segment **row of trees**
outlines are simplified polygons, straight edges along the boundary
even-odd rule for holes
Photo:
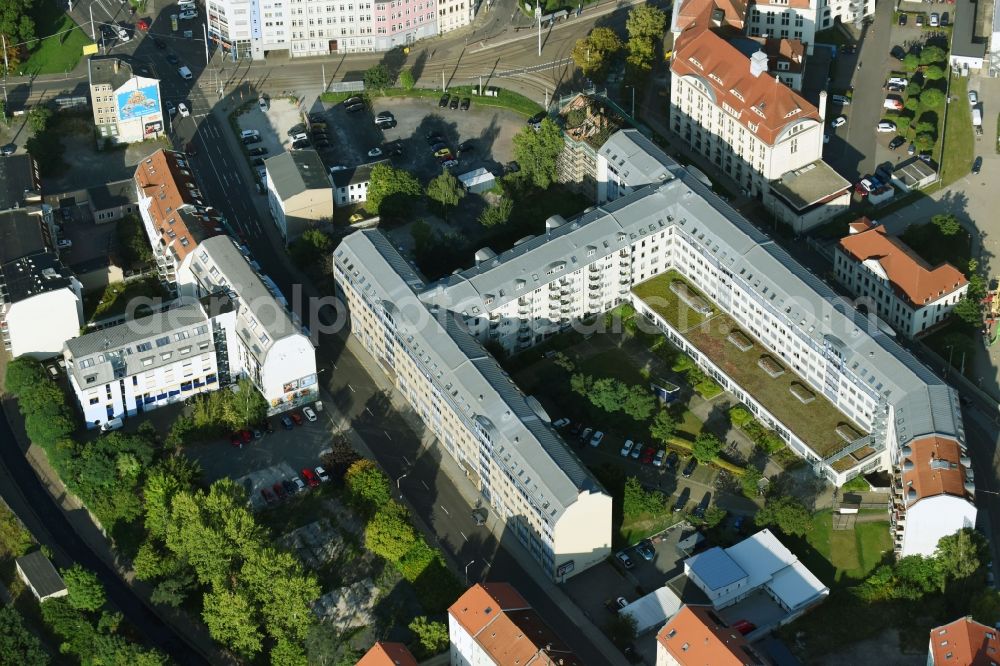
[[[629,38],[625,44],[613,29],[606,27],[595,27],[587,36],[577,40],[571,54],[575,64],[585,76],[599,80],[604,79],[614,56],[624,48],[627,52],[626,63],[638,74],[648,73],[652,68],[656,57],[657,47],[663,37],[666,24],[666,14],[655,7],[648,5],[640,5],[631,9],[626,20],[626,32]]]
[[[775,453],[784,448],[784,443],[776,432],[767,428],[756,419],[749,410],[739,405],[730,409],[729,414],[732,424],[743,430],[751,439],[758,449],[770,455]]]
[[[651,416],[657,405],[656,399],[644,385],[628,385],[616,378],[595,378],[589,375],[578,373],[571,376],[570,381],[571,389],[576,393],[587,398],[595,406],[609,413],[621,411],[638,421],[646,420]]]

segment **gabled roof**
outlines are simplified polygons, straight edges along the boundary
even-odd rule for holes
[[[17,566],[28,580],[30,585],[38,597],[44,598],[62,591],[66,589],[65,583],[52,564],[41,551],[34,551],[15,560]]]
[[[902,480],[904,497],[907,507],[925,498],[941,495],[950,495],[966,499],[970,495],[966,488],[966,467],[971,461],[962,453],[960,445],[954,439],[935,436],[918,438],[901,449]]]
[[[482,649],[496,664],[532,666],[582,666],[582,663],[552,631],[546,624],[538,612],[534,610],[512,586],[506,583],[485,583],[475,585],[464,593],[449,609],[449,614],[468,633],[473,637]]]
[[[23,207],[31,200],[40,201],[40,182],[36,164],[31,154],[19,154],[4,157],[0,155],[0,210]]]
[[[357,663],[356,666],[418,666],[418,663],[406,646],[400,643],[378,641],[372,647]]]
[[[750,61],[739,49],[707,26],[705,19],[701,18],[692,23],[677,37],[671,68],[674,77],[687,76],[695,77],[707,87],[715,105],[730,107],[728,113],[765,143],[773,145],[793,126],[804,120],[818,123],[822,122],[817,108],[765,71],[756,76],[751,72]]]
[[[125,179],[95,186],[87,189],[89,201],[93,209],[99,211],[131,204],[138,203],[138,198],[134,179]]]
[[[674,24],[683,30],[693,20],[701,19],[712,20],[721,27],[728,26],[740,31],[743,27],[748,3],[742,0],[685,0],[679,8],[675,6],[674,10],[677,14]]]
[[[930,651],[934,666],[993,666],[1000,662],[1000,641],[997,630],[965,617],[948,624],[930,630]]]
[[[967,279],[957,268],[947,262],[932,268],[897,237],[888,235],[883,225],[872,228],[853,233],[841,239],[840,248],[858,263],[872,260],[878,263],[896,292],[913,306],[918,307],[937,300],[967,285]]]
[[[732,666],[765,665],[771,662],[751,648],[743,636],[735,629],[726,626],[724,622],[710,607],[686,605],[657,633],[657,641],[668,654],[682,666]]]

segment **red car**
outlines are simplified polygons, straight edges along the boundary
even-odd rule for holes
[[[136,26],[137,30],[144,32],[148,32],[150,25],[150,19],[146,18],[142,18],[137,21]]]
[[[235,432],[230,434],[229,438],[232,446],[236,448],[242,448],[243,443],[239,433]]]
[[[756,625],[746,620],[739,620],[731,626],[738,631],[743,635],[747,635],[756,629]]]
[[[301,475],[305,480],[307,484],[311,487],[315,487],[321,484],[319,480],[313,472],[313,471],[307,468],[301,469]]]
[[[291,418],[295,424],[301,426],[303,423],[303,418],[301,414],[297,411],[289,413]]]
[[[252,432],[246,429],[239,431],[238,435],[240,439],[243,444],[248,444],[252,441],[253,437]]]
[[[273,493],[268,488],[263,488],[260,492],[267,504],[274,503],[276,499]]]
[[[655,449],[651,447],[647,447],[643,450],[640,461],[644,464],[648,464],[652,463],[655,453]]]
[[[278,499],[284,499],[287,494],[283,486],[280,482],[276,482],[272,487],[274,493]]]

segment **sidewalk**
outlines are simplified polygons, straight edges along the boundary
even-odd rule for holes
[[[543,575],[527,551],[518,543],[503,539],[504,524],[497,520],[489,526],[496,540],[509,554],[513,556],[534,581],[593,642],[595,646],[607,660],[608,664],[624,665],[626,661],[621,653],[566,594],[560,587]],[[374,384],[388,395],[392,406],[407,422],[414,433],[419,433],[422,448],[436,446],[434,435],[412,411],[409,405],[390,382],[367,351],[353,335],[349,335],[345,345],[369,374]],[[471,508],[481,500],[479,493],[449,454],[443,453],[440,457],[442,469]],[[375,457],[364,441],[351,429],[345,429],[346,435],[362,454],[371,459]],[[324,407],[334,413],[341,424],[348,420],[337,409],[331,396],[324,396]],[[436,542],[434,533],[418,518],[421,530],[432,544]],[[458,574],[463,569],[456,563],[451,561],[453,570]]]

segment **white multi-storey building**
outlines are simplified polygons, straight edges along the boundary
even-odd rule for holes
[[[899,334],[910,338],[925,332],[946,320],[957,303],[968,291],[968,281],[958,269],[947,263],[931,268],[898,238],[887,234],[883,225],[876,226],[864,218],[850,225],[851,233],[840,241],[834,251],[834,269],[837,280],[858,297],[865,300],[869,311],[884,320]]]
[[[499,256],[486,248],[477,253],[477,266],[426,285],[379,231],[350,235],[334,255],[335,275],[346,293],[355,331],[434,431],[444,438],[447,451],[477,473],[484,495],[505,518],[512,514],[508,501],[495,488],[511,485],[505,453],[526,452],[524,427],[534,426],[543,451],[564,456],[565,446],[541,421],[533,401],[527,403],[483,349],[468,340],[467,334],[512,351],[524,350],[575,322],[627,300],[780,437],[819,474],[840,485],[857,474],[900,466],[900,448],[914,439],[931,436],[953,440],[964,452],[964,434],[956,393],[861,314],[637,132],[632,130],[616,133],[599,151],[599,188],[610,201],[571,220],[549,219],[544,235],[525,241]],[[537,467],[553,458],[541,456],[516,462],[536,482],[570,481],[559,494],[568,516],[573,496],[586,497],[587,475],[566,479],[568,466],[552,477]],[[483,412],[490,423],[504,422],[512,429],[501,447],[477,423]],[[719,351],[715,326],[723,326],[721,350],[734,346],[749,355],[734,362]],[[667,302],[692,315],[685,323],[670,318],[658,305]],[[966,523],[956,516],[954,523],[941,522],[941,529],[954,531]],[[789,392],[798,399],[791,408],[782,396]],[[555,540],[554,561],[558,570],[560,544]],[[701,327],[709,312],[712,326]],[[510,435],[521,440],[514,450]]]
[[[207,24],[210,35],[235,57],[261,59],[269,52],[286,52],[293,57],[390,50],[438,34],[437,0],[265,0],[258,2],[247,0],[210,0],[207,4]]]

